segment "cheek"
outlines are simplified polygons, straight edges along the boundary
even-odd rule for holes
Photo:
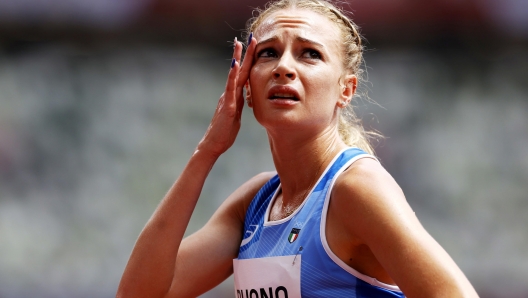
[[[254,97],[259,95],[263,93],[263,88],[266,86],[262,85],[266,82],[265,77],[265,71],[262,66],[258,65],[254,66],[253,66],[250,72],[249,79],[249,83],[251,90],[252,96]]]
[[[340,87],[338,83],[338,79],[328,75],[326,76],[320,76],[326,79],[321,79],[315,78],[311,80],[305,85],[307,88],[307,93],[312,94],[315,98],[317,102],[321,101],[330,102],[334,104],[340,99],[339,94]]]
[[[265,65],[258,63],[260,64],[257,64],[253,65],[250,71],[250,78],[253,77],[262,77],[268,70]]]

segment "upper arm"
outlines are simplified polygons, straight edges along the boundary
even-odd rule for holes
[[[258,191],[275,173],[267,172],[255,176],[241,186],[224,201],[211,218],[201,229],[183,240],[179,248],[172,285],[168,297],[196,297],[217,285],[232,274],[232,260],[237,257],[238,251],[242,236],[245,213],[249,204]]]
[[[377,161],[365,158],[357,161],[346,171],[340,177],[336,183],[332,197],[334,208],[349,233],[368,246],[382,266],[408,297],[454,297],[469,296],[476,296],[474,290],[458,267],[445,251],[427,232],[420,223],[406,200],[402,191],[394,180]]]

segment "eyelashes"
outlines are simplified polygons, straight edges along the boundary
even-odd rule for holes
[[[308,49],[304,51],[302,56],[303,58],[316,59],[320,59],[322,58],[320,53],[316,50],[310,49]]]
[[[277,57],[276,51],[271,48],[267,48],[258,52],[257,55],[258,58],[273,58]]]
[[[314,49],[307,48],[302,50],[300,55],[299,56],[300,58],[305,59],[322,60],[322,56],[320,52]],[[257,58],[277,58],[280,56],[279,55],[275,49],[271,48],[266,48],[257,52]]]

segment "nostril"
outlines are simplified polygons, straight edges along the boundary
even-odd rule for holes
[[[293,78],[293,74],[289,73],[290,74],[286,74],[286,77],[291,78]]]

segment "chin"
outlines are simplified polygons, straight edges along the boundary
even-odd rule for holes
[[[323,126],[327,126],[329,122],[325,121],[318,121],[312,117],[299,117],[299,114],[295,115],[292,113],[274,113],[273,115],[259,116],[255,115],[256,121],[268,131],[291,131],[297,133],[320,129]]]

